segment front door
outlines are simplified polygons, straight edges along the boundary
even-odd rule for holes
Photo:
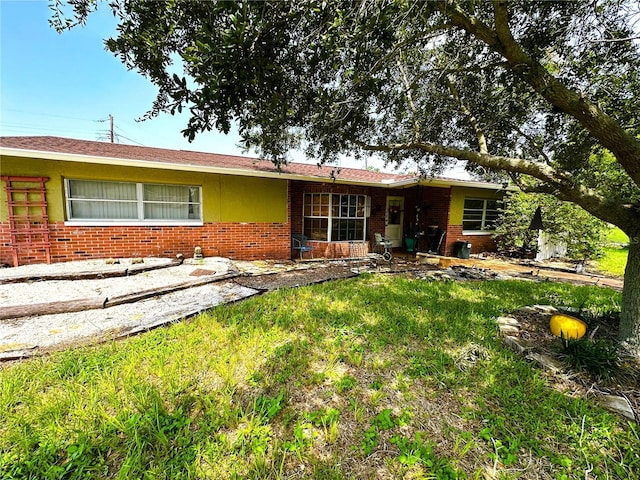
[[[386,201],[385,234],[385,239],[392,242],[393,247],[402,247],[403,231],[404,205],[404,197],[388,196]]]

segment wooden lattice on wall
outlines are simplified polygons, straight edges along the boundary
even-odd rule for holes
[[[47,263],[51,263],[51,258],[45,182],[49,181],[47,177],[33,177],[3,176],[7,197],[13,265],[18,266],[21,258],[44,254]]]

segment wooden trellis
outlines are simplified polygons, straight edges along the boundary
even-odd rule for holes
[[[2,176],[2,180],[6,182],[5,189],[7,196],[13,265],[18,267],[21,254],[32,255],[34,252],[38,254],[44,253],[47,263],[51,263],[51,258],[45,182],[49,181],[49,177],[36,177]]]

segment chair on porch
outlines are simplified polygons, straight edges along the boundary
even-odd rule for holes
[[[379,253],[382,252],[382,255],[385,261],[390,261],[392,257],[391,248],[392,250],[392,242],[387,240],[379,233],[374,233],[375,243],[374,247],[374,251]]]
[[[313,258],[313,247],[307,244],[308,239],[305,235],[301,234],[292,234],[292,246],[294,250],[300,250],[300,258],[302,261],[304,252],[311,252],[311,258]]]

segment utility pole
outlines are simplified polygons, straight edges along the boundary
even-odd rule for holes
[[[101,141],[108,141],[113,144],[119,136],[115,133],[114,126],[114,119],[113,115],[109,114],[108,119],[96,120],[96,122],[103,123],[108,121],[109,123],[108,131],[101,130],[97,139]]]

